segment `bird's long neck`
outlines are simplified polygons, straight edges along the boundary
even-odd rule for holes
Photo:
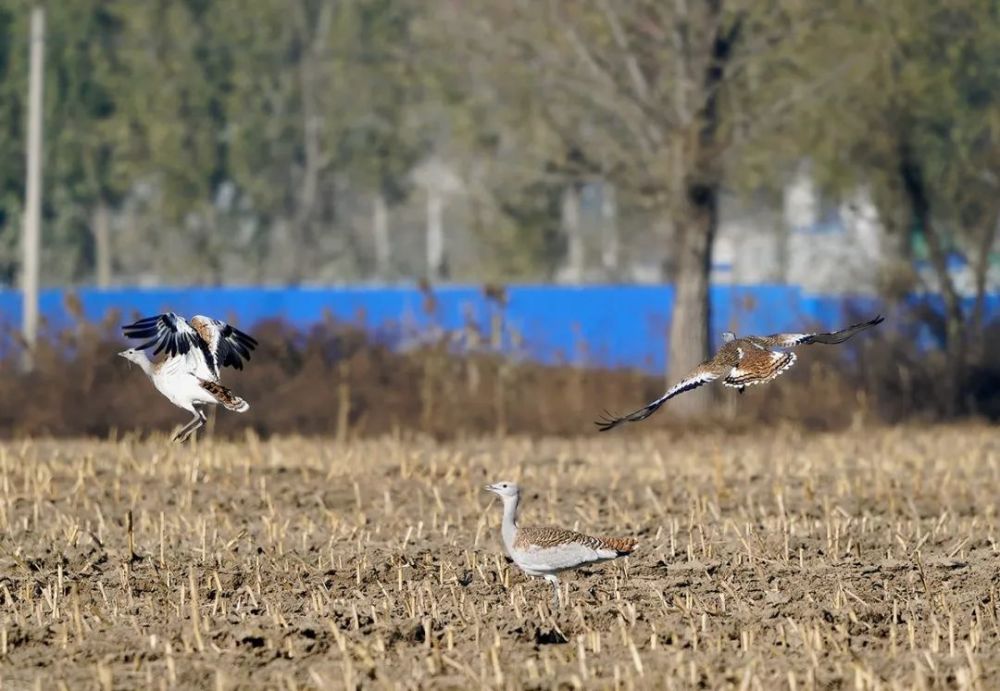
[[[152,377],[154,374],[154,368],[152,362],[144,355],[143,355],[135,360],[136,363],[148,377]]]
[[[504,511],[502,521],[502,535],[505,545],[510,551],[515,541],[517,529],[517,514],[519,499],[519,495],[511,497],[504,497]]]

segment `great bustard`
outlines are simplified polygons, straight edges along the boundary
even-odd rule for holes
[[[539,576],[550,582],[554,588],[553,601],[554,607],[559,605],[559,583],[557,573],[584,565],[614,559],[628,555],[634,550],[638,542],[635,538],[620,538],[594,537],[570,530],[554,527],[520,527],[516,520],[521,490],[516,483],[504,481],[489,485],[484,488],[502,498],[504,510],[501,527],[501,532],[504,546],[511,559],[526,575]]]
[[[243,369],[243,359],[250,360],[250,353],[258,344],[254,338],[224,322],[199,315],[187,321],[172,312],[139,320],[122,328],[126,337],[136,339],[150,339],[136,347],[123,351],[119,355],[139,365],[160,392],[175,405],[191,413],[193,418],[173,436],[174,440],[183,442],[205,423],[206,417],[200,406],[220,404],[230,410],[243,413],[250,408],[248,403],[221,384],[220,369],[225,366]],[[167,357],[159,362],[151,362],[142,351],[155,345],[154,356],[165,350]]]
[[[796,361],[796,353],[780,350],[813,343],[839,344],[859,333],[884,321],[884,317],[879,316],[869,321],[853,325],[840,331],[825,333],[782,333],[765,336],[748,336],[737,338],[733,332],[723,332],[723,344],[713,357],[699,365],[680,381],[671,387],[659,398],[640,409],[619,417],[609,416],[595,422],[601,431],[607,431],[623,423],[644,420],[656,411],[668,400],[680,394],[722,377],[725,386],[736,388],[741,394],[746,387],[770,381],[791,367]]]

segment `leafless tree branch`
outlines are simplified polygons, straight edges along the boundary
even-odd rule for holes
[[[623,58],[632,83],[636,98],[643,102],[648,102],[649,87],[647,80],[624,32],[619,18],[611,4],[606,0],[600,0],[600,5],[616,43],[623,54]]]

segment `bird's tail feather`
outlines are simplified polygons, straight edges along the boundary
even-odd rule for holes
[[[249,409],[249,403],[242,398],[234,394],[231,390],[217,382],[206,380],[200,380],[201,386],[208,392],[222,405],[229,410],[242,413]]]
[[[615,551],[621,556],[627,555],[634,551],[639,542],[636,538],[626,537],[604,537],[599,539],[604,548]]]

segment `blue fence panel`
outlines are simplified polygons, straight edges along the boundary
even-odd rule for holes
[[[356,287],[318,288],[261,288],[255,287],[82,289],[75,291],[87,320],[100,320],[116,309],[124,322],[167,310],[186,315],[206,313],[250,328],[264,319],[282,319],[302,329],[328,318],[357,325],[388,345],[404,349],[436,330],[455,331],[470,323],[487,334],[500,306],[477,286],[442,286],[434,289],[432,302],[418,287]],[[518,338],[516,354],[538,362],[610,366],[631,366],[654,372],[663,370],[674,291],[671,285],[600,285],[584,286],[516,285],[506,288],[506,305],[502,310],[506,351],[514,352],[514,333]],[[724,330],[741,333],[769,333],[815,327],[833,329],[878,312],[881,304],[876,298],[810,295],[793,285],[716,285],[711,288],[713,339],[718,343]],[[63,289],[45,289],[40,296],[40,309],[47,328],[54,332],[73,324]],[[16,291],[0,291],[0,321],[6,328],[17,327],[21,318],[21,294]],[[941,314],[943,307],[938,296],[912,297],[907,310],[931,309]],[[939,346],[940,335],[923,326],[912,334],[928,347]],[[1000,315],[1000,295],[989,295],[985,304],[987,319]]]

